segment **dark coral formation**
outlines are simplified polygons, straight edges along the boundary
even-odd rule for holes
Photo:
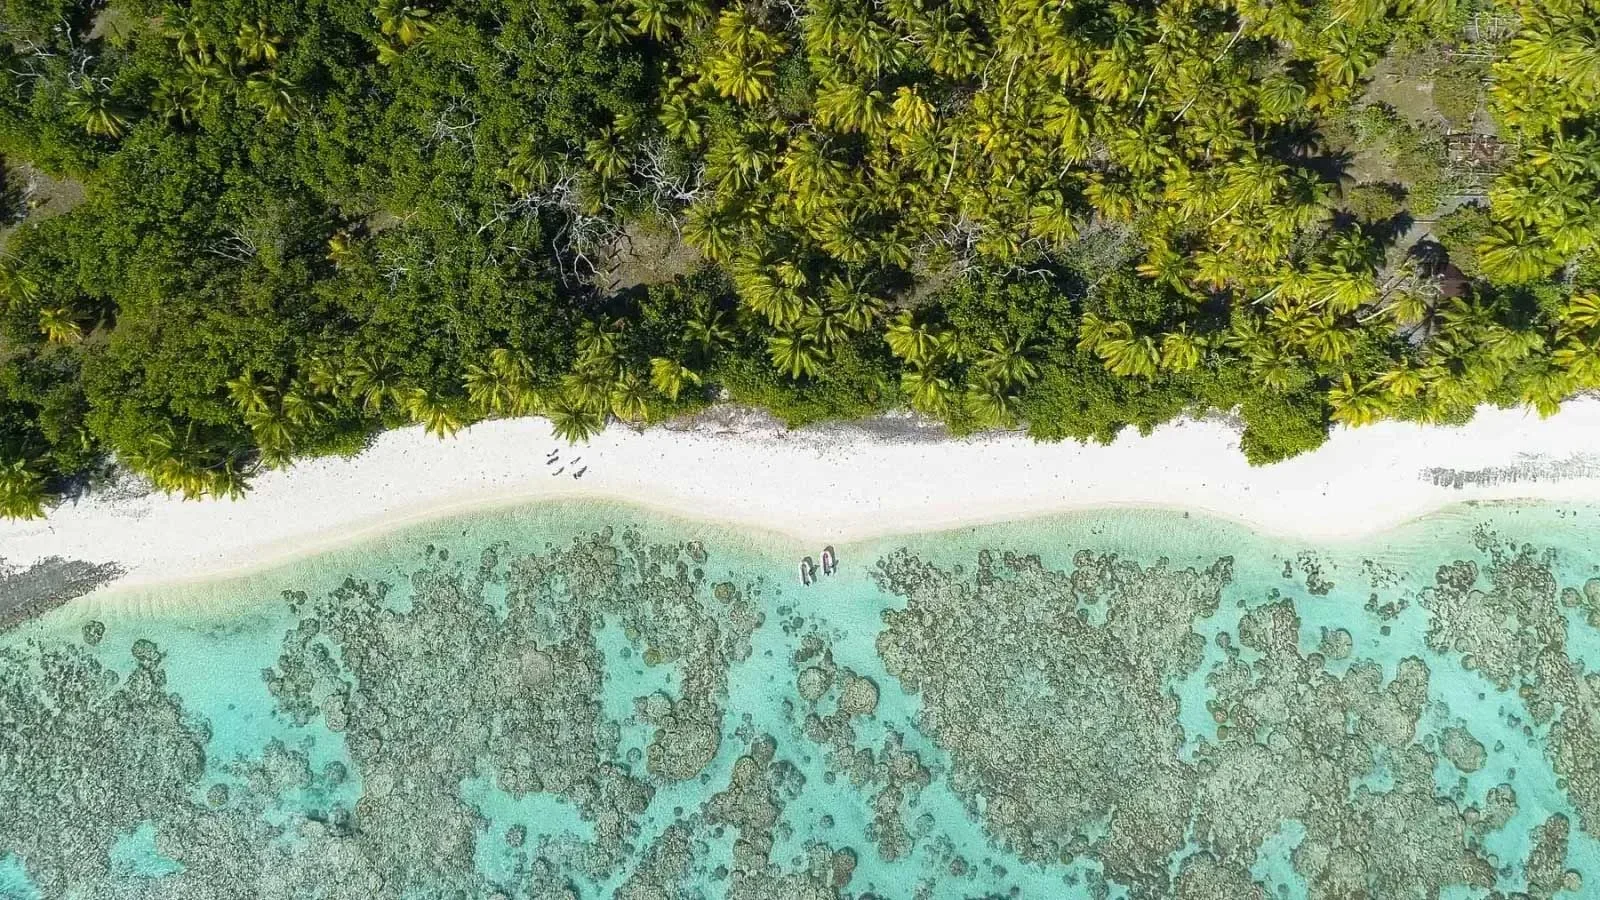
[[[1460,654],[1461,664],[1488,679],[1501,691],[1514,691],[1524,704],[1532,728],[1549,728],[1545,744],[1550,763],[1579,816],[1579,825],[1592,836],[1600,836],[1600,686],[1600,673],[1588,671],[1582,661],[1567,653],[1570,623],[1565,608],[1582,609],[1587,627],[1594,627],[1600,584],[1591,578],[1580,586],[1559,587],[1555,553],[1506,541],[1481,528],[1476,535],[1477,547],[1488,559],[1484,568],[1468,560],[1440,567],[1433,586],[1423,592],[1421,602],[1431,615],[1427,641],[1441,653]],[[1558,827],[1564,836],[1568,823],[1563,817],[1558,826],[1546,823],[1546,829]]]
[[[908,599],[904,610],[886,613],[887,627],[879,638],[879,651],[889,672],[923,697],[922,729],[952,754],[951,784],[997,839],[1028,860],[1063,861],[1092,850],[1115,880],[1164,885],[1168,857],[1183,847],[1196,780],[1177,757],[1184,737],[1171,684],[1196,670],[1204,657],[1204,639],[1190,624],[1215,612],[1231,571],[1227,560],[1204,571],[1145,568],[1124,560],[1080,554],[1072,574],[1045,570],[1036,557],[982,555],[971,577],[942,570],[903,551],[880,563],[881,586]]]
[[[186,713],[178,696],[168,690],[161,651],[144,639],[132,644],[133,669],[123,678],[76,645],[13,647],[0,653],[0,788],[0,848],[19,857],[43,896],[121,899],[130,897],[217,900],[305,897],[318,885],[326,897],[377,897],[383,881],[354,841],[348,810],[315,804],[285,817],[277,804],[291,791],[312,800],[334,797],[345,775],[334,766],[314,774],[303,751],[274,742],[257,759],[208,768],[209,726]],[[109,855],[118,838],[153,824],[158,852],[181,865],[159,881],[140,878],[109,866]]]
[[[1292,603],[1281,599],[1251,608],[1218,642],[1225,656],[1206,673],[1215,738],[1202,740],[1185,761],[1176,685],[1200,669],[1205,641],[1197,628],[1216,613],[1232,567],[1226,558],[1203,570],[1140,565],[1113,557],[1078,554],[1072,574],[1048,571],[1035,557],[982,555],[971,575],[937,567],[903,551],[880,564],[882,588],[906,598],[905,609],[889,612],[878,645],[888,670],[923,698],[922,727],[952,753],[951,783],[994,836],[1040,863],[1090,854],[1138,897],[1242,895],[1259,847],[1287,821],[1300,822],[1305,832],[1291,858],[1313,898],[1432,897],[1448,886],[1491,888],[1496,875],[1471,828],[1482,814],[1435,793],[1435,756],[1418,742],[1417,726],[1428,696],[1429,668],[1413,656],[1388,678],[1379,664],[1360,660],[1334,674],[1324,653],[1348,654],[1349,635],[1326,631],[1316,653],[1302,651],[1301,622]],[[1193,842],[1200,850],[1172,878],[1168,862]]]
[[[0,557],[0,632],[114,581],[126,572],[118,563],[94,563],[51,556],[25,568],[9,565]]]
[[[1442,565],[1425,589],[1376,564],[1361,567],[1375,593],[1338,601],[1329,557],[1288,557],[1306,577],[1250,597],[1236,584],[1233,558],[1187,567],[1081,551],[1060,571],[1031,556],[988,551],[951,566],[902,550],[881,559],[874,577],[887,602],[874,648],[829,624],[827,609],[771,602],[760,579],[708,574],[714,555],[698,544],[663,545],[609,529],[531,553],[499,543],[472,560],[430,548],[405,584],[349,579],[322,594],[289,591],[277,660],[261,675],[285,734],[239,759],[213,758],[212,725],[187,709],[160,647],[88,621],[70,639],[18,641],[0,653],[0,810],[0,856],[13,853],[45,897],[250,899],[424,896],[494,898],[857,898],[1033,895],[1016,878],[1041,873],[1062,896],[1258,900],[1281,894],[1258,870],[1269,856],[1315,899],[1436,897],[1453,890],[1496,899],[1503,883],[1536,900],[1582,895],[1585,881],[1568,856],[1575,828],[1594,834],[1600,819],[1600,682],[1568,648],[1569,631],[1600,615],[1600,580],[1563,587],[1554,555],[1479,535],[1479,559]],[[1573,809],[1556,811],[1502,779],[1501,746],[1437,698],[1442,668],[1482,676],[1484,695],[1510,699],[1528,733],[1547,728],[1549,764]],[[481,792],[570,809],[580,831],[479,806]],[[1427,637],[1382,661],[1362,656],[1378,622]],[[1527,857],[1498,860],[1486,847],[1534,807]],[[1307,625],[1301,591],[1351,605],[1349,621]],[[162,871],[140,874],[117,859],[133,836],[144,836]],[[739,709],[754,683],[767,710]]]

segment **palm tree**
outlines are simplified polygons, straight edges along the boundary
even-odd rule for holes
[[[629,164],[626,139],[612,126],[605,126],[585,144],[585,156],[592,170],[603,179],[614,179],[626,172]]]
[[[658,41],[666,41],[676,18],[672,0],[632,0],[632,29],[636,32]]]
[[[695,203],[689,207],[682,230],[685,241],[714,261],[725,261],[733,255],[739,224],[738,218],[731,209],[713,200]]]
[[[278,57],[278,45],[282,40],[281,36],[271,31],[263,19],[258,19],[253,23],[247,22],[240,27],[236,40],[236,45],[241,53],[241,57],[247,62],[275,63]]]
[[[1250,357],[1250,373],[1264,386],[1275,391],[1286,391],[1299,384],[1303,383],[1306,377],[1301,368],[1296,365],[1296,361],[1280,348],[1273,347],[1266,352]]]
[[[826,353],[848,338],[850,330],[840,315],[816,302],[810,302],[805,305],[804,311],[795,324],[797,329],[809,335],[817,346]]]
[[[245,93],[252,103],[264,111],[267,122],[275,124],[287,122],[295,110],[297,89],[293,81],[272,71],[253,74],[246,80]]]
[[[1301,281],[1313,305],[1324,306],[1335,314],[1348,314],[1376,298],[1377,287],[1371,271],[1350,271],[1341,266],[1330,266],[1318,264],[1307,271]]]
[[[1354,343],[1349,330],[1337,322],[1332,315],[1314,317],[1304,345],[1316,358],[1325,363],[1335,363],[1349,356],[1354,351]]]
[[[891,105],[888,124],[895,132],[897,145],[903,152],[915,137],[928,134],[932,130],[935,120],[935,107],[922,97],[914,87],[902,86],[897,89],[894,101]]]
[[[555,436],[570,444],[585,442],[592,436],[600,432],[605,427],[605,418],[603,413],[584,403],[579,402],[563,394],[554,401],[547,412]]]
[[[835,207],[826,207],[810,219],[810,233],[821,245],[822,249],[839,262],[854,265],[865,262],[871,254],[872,247],[862,214]]]
[[[613,385],[610,395],[610,410],[615,417],[624,422],[640,422],[646,420],[650,415],[648,387],[646,381],[632,372],[623,374]]]
[[[871,90],[853,82],[826,81],[816,89],[815,110],[817,121],[824,126],[843,132],[876,132],[887,121],[890,111],[889,105],[881,91]]]
[[[1384,372],[1374,379],[1373,384],[1380,388],[1390,397],[1397,400],[1407,399],[1415,396],[1421,392],[1425,386],[1425,380],[1422,373],[1416,368],[1407,364],[1403,364]]]
[[[939,335],[928,324],[916,322],[911,310],[903,310],[892,321],[884,337],[892,352],[898,357],[914,365],[927,365],[933,360],[940,348]]]
[[[438,397],[423,388],[415,387],[405,393],[404,406],[413,421],[423,425],[425,432],[442,438],[451,436],[464,427],[464,423],[455,404]]]
[[[1328,396],[1329,403],[1333,409],[1332,419],[1353,426],[1367,425],[1377,421],[1388,413],[1389,406],[1384,394],[1371,381],[1356,387],[1349,374],[1343,374],[1338,385],[1330,389]]]
[[[979,428],[994,428],[1003,429],[1015,427],[1018,417],[1015,397],[992,382],[972,386],[966,392],[963,399],[963,406],[966,413]]]
[[[1094,312],[1085,312],[1080,320],[1078,345],[1079,349],[1088,352],[1096,352],[1100,344],[1106,337],[1111,323]]]
[[[1269,118],[1278,121],[1286,121],[1304,107],[1307,95],[1306,89],[1286,74],[1275,74],[1263,78],[1258,85],[1255,98],[1258,110]]]
[[[383,35],[396,38],[403,47],[409,47],[435,28],[429,20],[432,11],[424,6],[404,0],[378,0],[373,12]]]
[[[1028,226],[1030,233],[1055,247],[1063,247],[1077,237],[1078,227],[1072,208],[1065,195],[1059,189],[1039,193],[1030,211]]]
[[[211,62],[204,62],[194,59],[186,59],[182,70],[175,74],[168,105],[177,104],[176,114],[180,121],[186,122],[197,116],[219,97],[228,79],[228,74],[221,65]]]
[[[237,500],[243,498],[249,490],[249,483],[245,472],[237,461],[228,458],[220,467],[205,470],[201,478],[201,494],[228,500]]]
[[[537,188],[548,186],[553,181],[556,174],[554,155],[538,142],[530,138],[520,142],[497,176],[519,196],[527,196]]]
[[[19,519],[44,518],[45,479],[32,469],[28,460],[19,458],[0,463],[0,518]]]
[[[1574,294],[1563,306],[1561,314],[1561,324],[1563,332],[1592,330],[1600,327],[1600,294]]]
[[[580,326],[575,343],[578,357],[577,364],[580,369],[608,370],[614,365],[617,355],[617,333],[615,329],[623,323],[615,322],[608,324],[586,319]]]
[[[206,496],[240,497],[248,487],[234,453],[222,451],[202,439],[193,423],[189,424],[180,435],[170,423],[159,430],[147,433],[139,446],[122,455],[131,468],[148,476],[154,486],[166,493],[179,493],[188,500]]]
[[[734,333],[725,323],[725,314],[720,310],[714,309],[703,301],[696,304],[694,314],[685,325],[685,337],[698,351],[702,356],[708,356],[720,347],[730,344],[734,341]]]
[[[609,410],[611,391],[617,375],[615,369],[580,366],[562,378],[562,395],[568,402],[580,404],[603,415]]]
[[[67,100],[68,109],[89,135],[111,138],[118,138],[125,134],[128,123],[125,110],[113,101],[108,93],[96,89],[92,83],[85,81],[82,88]]]
[[[1480,264],[1485,274],[1492,279],[1512,283],[1523,283],[1543,278],[1564,261],[1543,236],[1531,231],[1520,223],[1513,222],[1509,224],[1498,224],[1481,240],[1477,248]]]
[[[1412,328],[1420,325],[1428,319],[1432,311],[1429,298],[1419,291],[1413,290],[1401,290],[1396,292],[1384,310],[1394,324],[1403,328]]]
[[[35,301],[39,294],[38,285],[33,279],[18,270],[9,258],[0,256],[0,306],[14,306]]]
[[[56,344],[71,344],[81,340],[83,333],[81,325],[77,321],[74,313],[69,307],[60,306],[41,309],[38,316],[39,326],[47,341]]]
[[[882,316],[882,302],[876,297],[860,289],[852,279],[833,276],[824,288],[825,306],[828,312],[848,329],[854,332],[864,332],[871,328]]]
[[[602,50],[626,43],[629,31],[629,26],[623,7],[623,3],[618,0],[583,0],[583,12],[580,26],[588,39]]]
[[[487,415],[512,415],[525,414],[538,405],[538,394],[532,383],[532,378],[528,361],[502,347],[490,351],[488,366],[469,365],[464,380],[469,402],[474,407]]]
[[[1174,372],[1192,371],[1199,363],[1201,358],[1202,343],[1185,329],[1163,334],[1160,345],[1160,357],[1159,364],[1162,369]]]
[[[1161,356],[1153,337],[1136,334],[1129,323],[1122,321],[1113,321],[1106,324],[1103,334],[1093,350],[1101,358],[1107,369],[1117,375],[1150,378],[1154,377]]]
[[[902,390],[910,400],[912,407],[919,412],[932,416],[943,416],[948,412],[954,392],[950,381],[946,378],[938,376],[934,371],[915,366],[902,374],[901,384]]]
[[[658,118],[670,136],[691,147],[697,147],[701,144],[703,117],[690,108],[688,98],[681,94],[669,94],[662,103],[661,111]]]
[[[1519,385],[1520,399],[1526,404],[1533,407],[1543,419],[1558,412],[1561,402],[1571,394],[1576,386],[1572,372],[1552,360],[1546,360],[1523,376]]]
[[[245,422],[249,427],[266,463],[274,467],[283,466],[292,458],[292,449],[294,444],[293,433],[287,418],[280,410],[262,408],[247,411],[244,415]]]
[[[197,107],[192,94],[187,85],[179,81],[158,83],[152,92],[151,99],[151,109],[167,120],[176,120],[183,126],[191,124]]]
[[[978,358],[975,367],[984,379],[1005,389],[1027,385],[1037,377],[1039,371],[1033,360],[1036,350],[1021,337],[1007,339],[996,335]]]
[[[227,381],[225,385],[232,400],[242,413],[264,412],[269,409],[269,395],[274,391],[271,387],[263,384],[258,380],[253,372],[247,371],[238,377]]]
[[[346,229],[339,229],[327,241],[328,251],[325,258],[331,262],[337,267],[342,267],[355,258],[357,253],[353,236]]]
[[[713,87],[719,94],[749,106],[766,98],[771,93],[771,83],[776,73],[775,60],[782,46],[779,40],[762,29],[743,6],[732,6],[722,12],[717,23],[715,49],[707,58],[706,72]]]
[[[689,368],[674,360],[660,357],[651,358],[651,384],[657,392],[676,402],[686,384],[700,385],[701,381],[700,376]]]
[[[824,354],[814,341],[811,335],[792,332],[778,334],[768,339],[768,350],[771,361],[777,368],[796,380],[808,377],[816,377],[821,373]]]
[[[1600,345],[1573,337],[1569,337],[1566,342],[1551,354],[1551,360],[1571,373],[1575,386],[1592,387],[1600,384]]]
[[[202,31],[198,22],[189,11],[177,6],[169,5],[162,13],[163,35],[173,40],[180,56],[186,60],[193,60],[203,63],[210,62],[212,56],[207,39]]]
[[[353,361],[345,379],[353,398],[358,398],[369,413],[381,414],[386,404],[399,405],[403,403],[405,392],[400,374],[385,357],[363,354]]]

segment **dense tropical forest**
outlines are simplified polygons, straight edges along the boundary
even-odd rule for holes
[[[417,422],[443,436],[484,417],[540,413],[575,440],[613,423],[655,422],[722,400],[762,406],[792,425],[908,407],[959,432],[1017,427],[1042,440],[1103,439],[1187,413],[1234,415],[1251,461],[1270,463],[1317,446],[1334,423],[1465,421],[1480,404],[1527,404],[1543,415],[1600,380],[1600,3],[1587,0],[755,0],[0,0],[0,512],[31,516],[121,464],[185,496],[242,493],[252,472],[310,454],[353,453],[382,428]]]

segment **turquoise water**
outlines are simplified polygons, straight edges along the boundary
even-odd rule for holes
[[[0,812],[0,897],[748,897],[1391,898],[1584,897],[1600,879],[1600,560],[1600,507],[1462,506],[1363,541],[1313,547],[1177,511],[1119,510],[840,546],[841,571],[807,588],[795,583],[795,560],[822,548],[606,504],[558,504],[431,524],[241,579],[174,588],[100,592],[0,637]]]

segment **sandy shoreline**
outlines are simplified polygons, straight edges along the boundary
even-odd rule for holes
[[[53,557],[116,565],[125,571],[117,588],[230,576],[435,518],[547,500],[592,498],[623,501],[677,515],[792,535],[799,541],[850,541],[1114,506],[1160,506],[1207,513],[1267,532],[1311,541],[1355,538],[1467,500],[1600,501],[1600,400],[1585,398],[1546,421],[1520,411],[1485,410],[1467,427],[1439,428],[1393,423],[1337,432],[1320,451],[1268,468],[1250,468],[1240,453],[1236,431],[1221,421],[1189,421],[1166,426],[1145,437],[1129,431],[1111,446],[1034,443],[1018,435],[949,440],[905,420],[791,432],[753,415],[727,410],[681,426],[640,432],[614,427],[585,446],[566,447],[541,419],[489,421],[442,442],[413,428],[385,434],[359,458],[312,461],[259,477],[245,500],[193,502],[127,491],[82,499],[37,522],[0,522],[0,560],[19,568]],[[560,448],[560,461],[546,466],[547,453]]]

